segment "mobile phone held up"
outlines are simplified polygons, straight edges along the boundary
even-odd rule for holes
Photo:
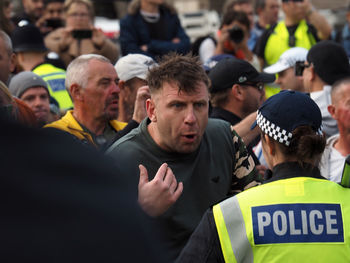
[[[73,30],[72,32],[73,38],[78,39],[87,39],[92,38],[92,30],[86,29],[82,30]]]

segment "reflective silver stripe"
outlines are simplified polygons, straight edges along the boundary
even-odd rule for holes
[[[253,253],[251,245],[249,242],[247,237],[245,224],[241,210],[238,201],[236,197],[232,197],[223,201],[219,204],[220,206],[225,223],[231,243],[232,249],[234,253],[237,263],[249,263],[254,261]]]

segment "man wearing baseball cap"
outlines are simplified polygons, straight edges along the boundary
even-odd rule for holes
[[[221,119],[228,121],[233,126],[252,113],[256,112],[265,99],[264,83],[272,83],[275,79],[274,74],[259,73],[249,62],[234,58],[227,58],[222,60],[212,69],[208,75],[211,81],[210,94],[210,101],[213,107],[209,117]],[[257,165],[259,162],[251,150],[254,145],[259,141],[259,137],[248,145],[248,149],[255,160]]]
[[[279,85],[282,90],[294,90],[302,92],[305,92],[302,76],[297,76],[295,72],[295,67],[296,63],[303,63],[306,59],[306,57],[308,50],[304,48],[300,47],[295,47],[290,49],[289,49],[282,54],[279,59],[276,63],[264,69],[264,72],[272,74],[278,74],[278,76],[275,83]]]
[[[304,86],[310,94],[311,98],[315,101],[321,110],[322,116],[323,129],[327,137],[329,137],[339,132],[338,131],[337,122],[332,117],[328,111],[328,107],[331,103],[331,92],[332,86],[336,81],[344,78],[350,76],[350,67],[347,55],[344,49],[341,45],[331,41],[322,41],[311,48],[308,53],[306,61],[302,64],[298,64],[297,69],[303,77]]]
[[[256,111],[265,99],[264,84],[273,82],[275,78],[274,74],[260,73],[248,62],[234,58],[227,58],[222,60],[212,69],[208,75],[211,81],[210,93],[211,97],[211,101],[213,108],[210,117],[223,119],[229,122],[233,125],[246,117],[251,113]]]
[[[142,96],[146,98],[150,97],[149,93],[149,89],[147,86],[147,76],[148,70],[157,64],[152,58],[145,55],[139,54],[130,54],[123,57],[118,60],[115,66],[119,79],[119,85],[120,91],[119,95],[118,116],[118,121],[126,122],[130,122],[132,120],[136,98],[138,96]],[[146,111],[144,116],[146,118]]]
[[[41,126],[47,123],[49,119],[50,111],[50,106],[49,99],[50,97],[46,82],[39,76],[32,72],[28,71],[24,71],[19,73],[12,78],[9,85],[9,89],[12,95],[24,101],[33,111],[37,119],[39,125]]]

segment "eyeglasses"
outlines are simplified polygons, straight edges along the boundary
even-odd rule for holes
[[[80,17],[84,18],[89,17],[89,14],[87,13],[76,13],[72,12],[74,13],[68,13],[67,16],[74,17],[75,18]]]
[[[312,65],[310,64],[305,64],[305,62],[303,61],[297,61],[295,65],[295,76],[302,76],[303,74],[303,72],[305,68],[308,68]]]
[[[260,82],[256,83],[248,82],[243,83],[238,85],[246,86],[250,86],[259,90],[260,91],[262,91],[264,88],[264,83]]]

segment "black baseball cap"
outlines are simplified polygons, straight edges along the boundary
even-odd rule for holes
[[[316,73],[323,81],[329,85],[333,85],[336,81],[346,77],[350,77],[350,70],[349,59],[343,47],[339,44],[335,42],[330,40],[325,40],[327,41],[322,41],[313,46],[309,51],[307,55],[307,61],[313,64],[314,69]]]
[[[275,81],[275,75],[266,73],[260,73],[247,61],[235,58],[225,58],[218,62],[211,70],[208,75],[211,81],[211,85],[210,92],[213,93],[227,89],[231,88],[234,84],[257,83],[271,83]]]

